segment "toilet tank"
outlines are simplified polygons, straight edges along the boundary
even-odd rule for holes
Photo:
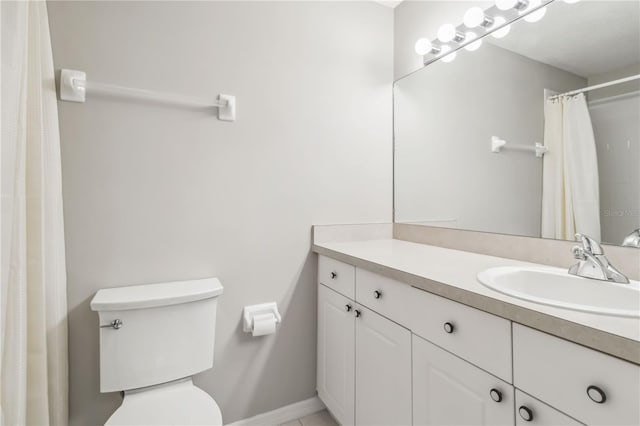
[[[149,386],[187,377],[213,367],[217,297],[222,294],[223,288],[217,277],[197,280],[171,282],[104,289],[98,291],[91,302],[91,309],[98,312],[100,328],[100,392],[121,391]]]

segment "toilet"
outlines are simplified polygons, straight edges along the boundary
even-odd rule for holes
[[[131,286],[98,290],[91,302],[91,309],[98,312],[100,329],[100,392],[124,392],[123,404],[107,419],[106,425],[222,425],[221,411],[212,397],[192,383],[192,376],[213,367],[217,300],[223,291],[223,285],[215,278]]]

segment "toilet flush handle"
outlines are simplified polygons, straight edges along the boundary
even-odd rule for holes
[[[100,328],[112,328],[117,330],[121,328],[123,325],[123,321],[119,319],[115,319],[106,325],[100,325]]]

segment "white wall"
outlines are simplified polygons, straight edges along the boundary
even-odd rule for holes
[[[477,52],[461,51],[453,63],[438,62],[396,82],[394,91],[395,147],[395,221],[405,223],[425,223],[439,226],[531,236],[540,236],[542,181],[542,159],[529,152],[505,150],[498,154],[491,152],[491,136],[497,136],[512,144],[533,146],[543,140],[544,88],[562,92],[585,86],[585,79],[530,59],[485,42]]]
[[[215,368],[196,377],[196,383],[213,395],[221,407],[226,423],[311,397],[315,392],[316,330],[316,263],[310,252],[310,225],[328,223],[390,222],[392,205],[392,9],[370,2],[48,2],[55,66],[83,70],[95,81],[210,98],[221,92],[237,95],[238,122],[218,122],[213,113],[174,108],[89,95],[86,104],[60,103],[69,305],[71,422],[75,425],[102,424],[119,403],[119,394],[99,394],[98,316],[89,309],[89,300],[99,288],[217,275],[225,287],[218,312]],[[241,332],[241,311],[244,304],[278,301],[285,320],[275,336],[254,339]]]

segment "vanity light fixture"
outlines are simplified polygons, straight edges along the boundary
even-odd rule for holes
[[[530,11],[535,8],[538,8],[540,8],[525,16],[524,19],[526,22],[533,23],[537,22],[545,16],[547,8],[542,6],[540,9],[541,4],[541,0],[530,0],[529,6],[524,10],[520,13],[522,14],[526,13]]]
[[[437,39],[432,41],[423,37],[416,41],[414,48],[417,54],[423,56],[424,66],[440,59],[444,62],[451,62],[455,59],[457,50],[463,47],[469,51],[476,51],[482,44],[482,37],[490,34],[495,38],[499,39],[508,35],[511,29],[511,23],[521,18],[529,22],[537,22],[545,16],[548,4],[555,0],[495,0],[495,6],[485,10],[476,6],[469,8],[464,15],[463,24],[457,27],[449,23],[442,25],[437,31]],[[581,0],[562,0],[566,3],[576,3]]]
[[[423,56],[429,54],[438,54],[441,50],[439,46],[434,46],[429,39],[421,38],[416,42],[414,47],[417,54]]]
[[[461,43],[465,38],[464,34],[458,31],[454,25],[450,24],[443,24],[439,29],[437,35],[438,40],[443,43],[447,43],[453,41],[457,43]]]
[[[511,9],[515,9],[521,11],[527,8],[529,4],[529,0],[496,0],[496,7],[502,11],[506,11]]]
[[[486,28],[492,26],[494,22],[493,18],[485,14],[484,10],[481,8],[476,6],[471,8],[465,13],[463,21],[465,26],[471,29],[481,26]]]

